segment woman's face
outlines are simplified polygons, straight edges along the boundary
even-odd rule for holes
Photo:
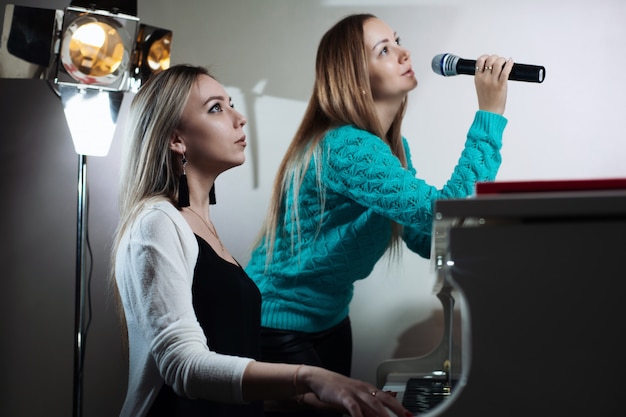
[[[234,109],[230,99],[222,85],[210,76],[200,75],[191,91],[187,102],[184,108],[180,124],[176,132],[184,145],[185,156],[189,162],[188,168],[203,171],[207,174],[217,175],[226,170],[242,164],[245,160],[244,150],[246,146],[246,138],[243,128],[247,121],[244,116]]]
[[[368,57],[369,73],[373,99],[377,101],[403,99],[407,93],[417,86],[417,80],[413,71],[409,51],[400,45],[398,36],[387,24],[376,18],[370,18],[363,25],[365,46]]]

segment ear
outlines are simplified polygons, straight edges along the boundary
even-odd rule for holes
[[[183,155],[186,149],[184,142],[181,137],[177,131],[174,131],[171,136],[169,142],[169,146],[170,150],[171,150],[182,155]]]

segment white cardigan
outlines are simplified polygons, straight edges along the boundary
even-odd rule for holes
[[[172,387],[177,394],[192,398],[201,398],[222,402],[243,403],[241,383],[244,370],[252,359],[219,354],[210,350],[203,332],[196,318],[192,303],[192,286],[194,270],[199,252],[198,243],[190,227],[177,209],[168,201],[160,201],[146,206],[122,237],[116,256],[116,280],[125,312],[129,339],[129,374],[127,394],[120,417],[141,417],[147,413],[164,382]]]

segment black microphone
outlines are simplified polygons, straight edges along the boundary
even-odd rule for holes
[[[475,75],[476,71],[476,61],[463,59],[450,53],[436,55],[432,61],[432,68],[435,73],[444,76],[452,76],[460,74]],[[514,63],[508,80],[541,83],[545,77],[545,67],[532,65]]]

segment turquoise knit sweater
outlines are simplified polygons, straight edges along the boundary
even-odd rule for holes
[[[408,248],[426,259],[430,256],[431,232],[434,200],[448,198],[464,198],[473,193],[475,181],[494,180],[501,162],[500,149],[507,120],[499,114],[478,111],[468,133],[464,150],[448,182],[440,190],[417,177],[411,162],[408,144],[403,140],[409,167],[403,168],[386,143],[375,135],[348,125],[329,131],[321,142],[321,172],[318,179],[313,160],[304,178],[299,197],[299,239],[297,226],[291,223],[293,208],[290,194],[286,200],[285,218],[276,233],[277,237],[271,262],[265,271],[266,246],[262,244],[254,249],[246,271],[259,287],[262,295],[262,326],[273,328],[309,332],[323,331],[338,323],[348,315],[354,282],[367,277],[386,250],[391,234],[389,218],[404,226],[403,238]],[[320,181],[325,191],[325,204],[321,211],[319,192]]]

